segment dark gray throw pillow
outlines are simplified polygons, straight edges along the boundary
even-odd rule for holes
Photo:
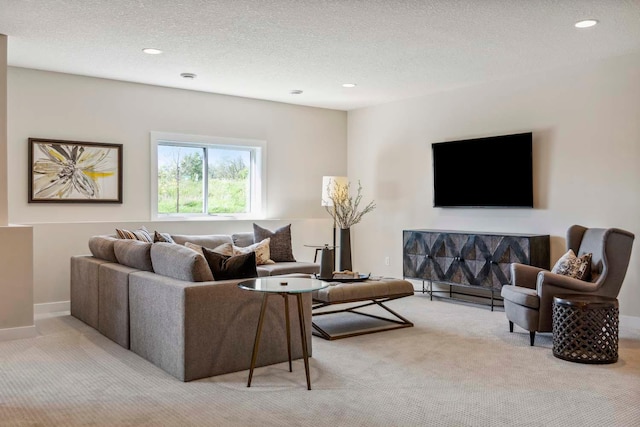
[[[276,262],[296,262],[292,252],[291,233],[291,224],[282,227],[272,232],[272,231],[263,228],[254,223],[253,225],[254,235],[254,241],[259,242],[267,238],[270,238],[270,259]]]
[[[212,272],[214,280],[242,279],[247,278],[253,278],[258,277],[256,266],[256,261],[255,252],[234,256],[226,256],[218,253],[208,248],[202,247],[203,254]]]

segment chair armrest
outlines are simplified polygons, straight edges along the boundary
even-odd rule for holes
[[[537,276],[537,285],[536,287],[539,295],[541,295],[542,291],[545,286],[552,286],[559,288],[566,289],[567,291],[586,292],[593,292],[597,290],[597,286],[594,283],[581,280],[567,276],[553,273],[549,271],[545,271]]]
[[[525,287],[531,289],[536,289],[536,283],[538,273],[547,271],[541,268],[529,265],[516,263],[512,263],[510,266],[511,276],[511,284],[515,286]]]
[[[539,321],[538,330],[542,332],[548,332],[552,331],[552,318],[553,300],[554,296],[563,294],[582,293],[592,294],[597,291],[598,285],[594,283],[584,281],[570,277],[545,271],[539,274],[537,284],[537,293],[540,299]]]

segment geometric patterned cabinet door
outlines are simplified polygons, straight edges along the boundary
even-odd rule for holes
[[[510,283],[509,266],[514,262],[533,265],[546,269],[550,269],[550,240],[548,235],[485,233],[441,230],[420,230],[403,230],[403,277],[425,281],[434,282],[457,286],[462,286],[491,291],[492,297],[494,292],[500,292],[502,285]]]

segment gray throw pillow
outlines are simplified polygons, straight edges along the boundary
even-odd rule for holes
[[[254,242],[260,242],[266,238],[270,238],[270,258],[275,262],[296,262],[292,252],[291,233],[291,224],[282,227],[272,232],[272,231],[263,228],[254,223],[253,225],[254,233]]]

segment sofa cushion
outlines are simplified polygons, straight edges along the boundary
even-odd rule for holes
[[[270,276],[294,273],[316,274],[320,272],[319,264],[307,262],[278,262],[278,263],[262,265],[258,266],[258,272],[259,276]]]
[[[150,250],[153,243],[149,243],[136,240],[122,239],[117,239],[114,243],[114,250],[117,261],[121,264],[135,269],[147,271],[153,271],[153,268],[150,255]]]
[[[234,279],[253,278],[258,277],[256,269],[256,253],[252,251],[248,253],[229,257],[218,253],[203,247],[204,256],[212,272],[214,280],[225,280]]]
[[[270,237],[270,249],[271,259],[276,262],[296,262],[292,252],[291,233],[291,224],[282,227],[274,231],[272,231],[265,229],[254,223],[253,225],[254,233],[254,240],[258,242]]]
[[[195,251],[184,246],[169,243],[159,242],[152,245],[151,250],[151,260],[155,273],[180,280],[195,282],[209,281],[213,280],[213,276],[209,267],[203,255]]]
[[[230,235],[171,235],[172,239],[178,244],[183,245],[187,242],[190,242],[194,244],[212,249],[217,247],[225,243],[233,243]]]
[[[153,239],[148,230],[144,226],[136,230],[116,229],[117,236],[121,239],[126,239],[137,240],[150,243],[153,243]]]
[[[506,285],[501,288],[501,296],[506,300],[516,304],[534,309],[538,309],[540,305],[540,299],[537,294],[536,289],[532,289],[513,285]]]
[[[244,232],[240,233],[236,233],[232,234],[233,245],[241,247],[246,247],[251,245],[255,243],[254,236],[254,232]]]
[[[112,262],[118,262],[114,250],[114,244],[118,239],[108,236],[94,236],[90,238],[88,243],[90,251],[94,257]]]

